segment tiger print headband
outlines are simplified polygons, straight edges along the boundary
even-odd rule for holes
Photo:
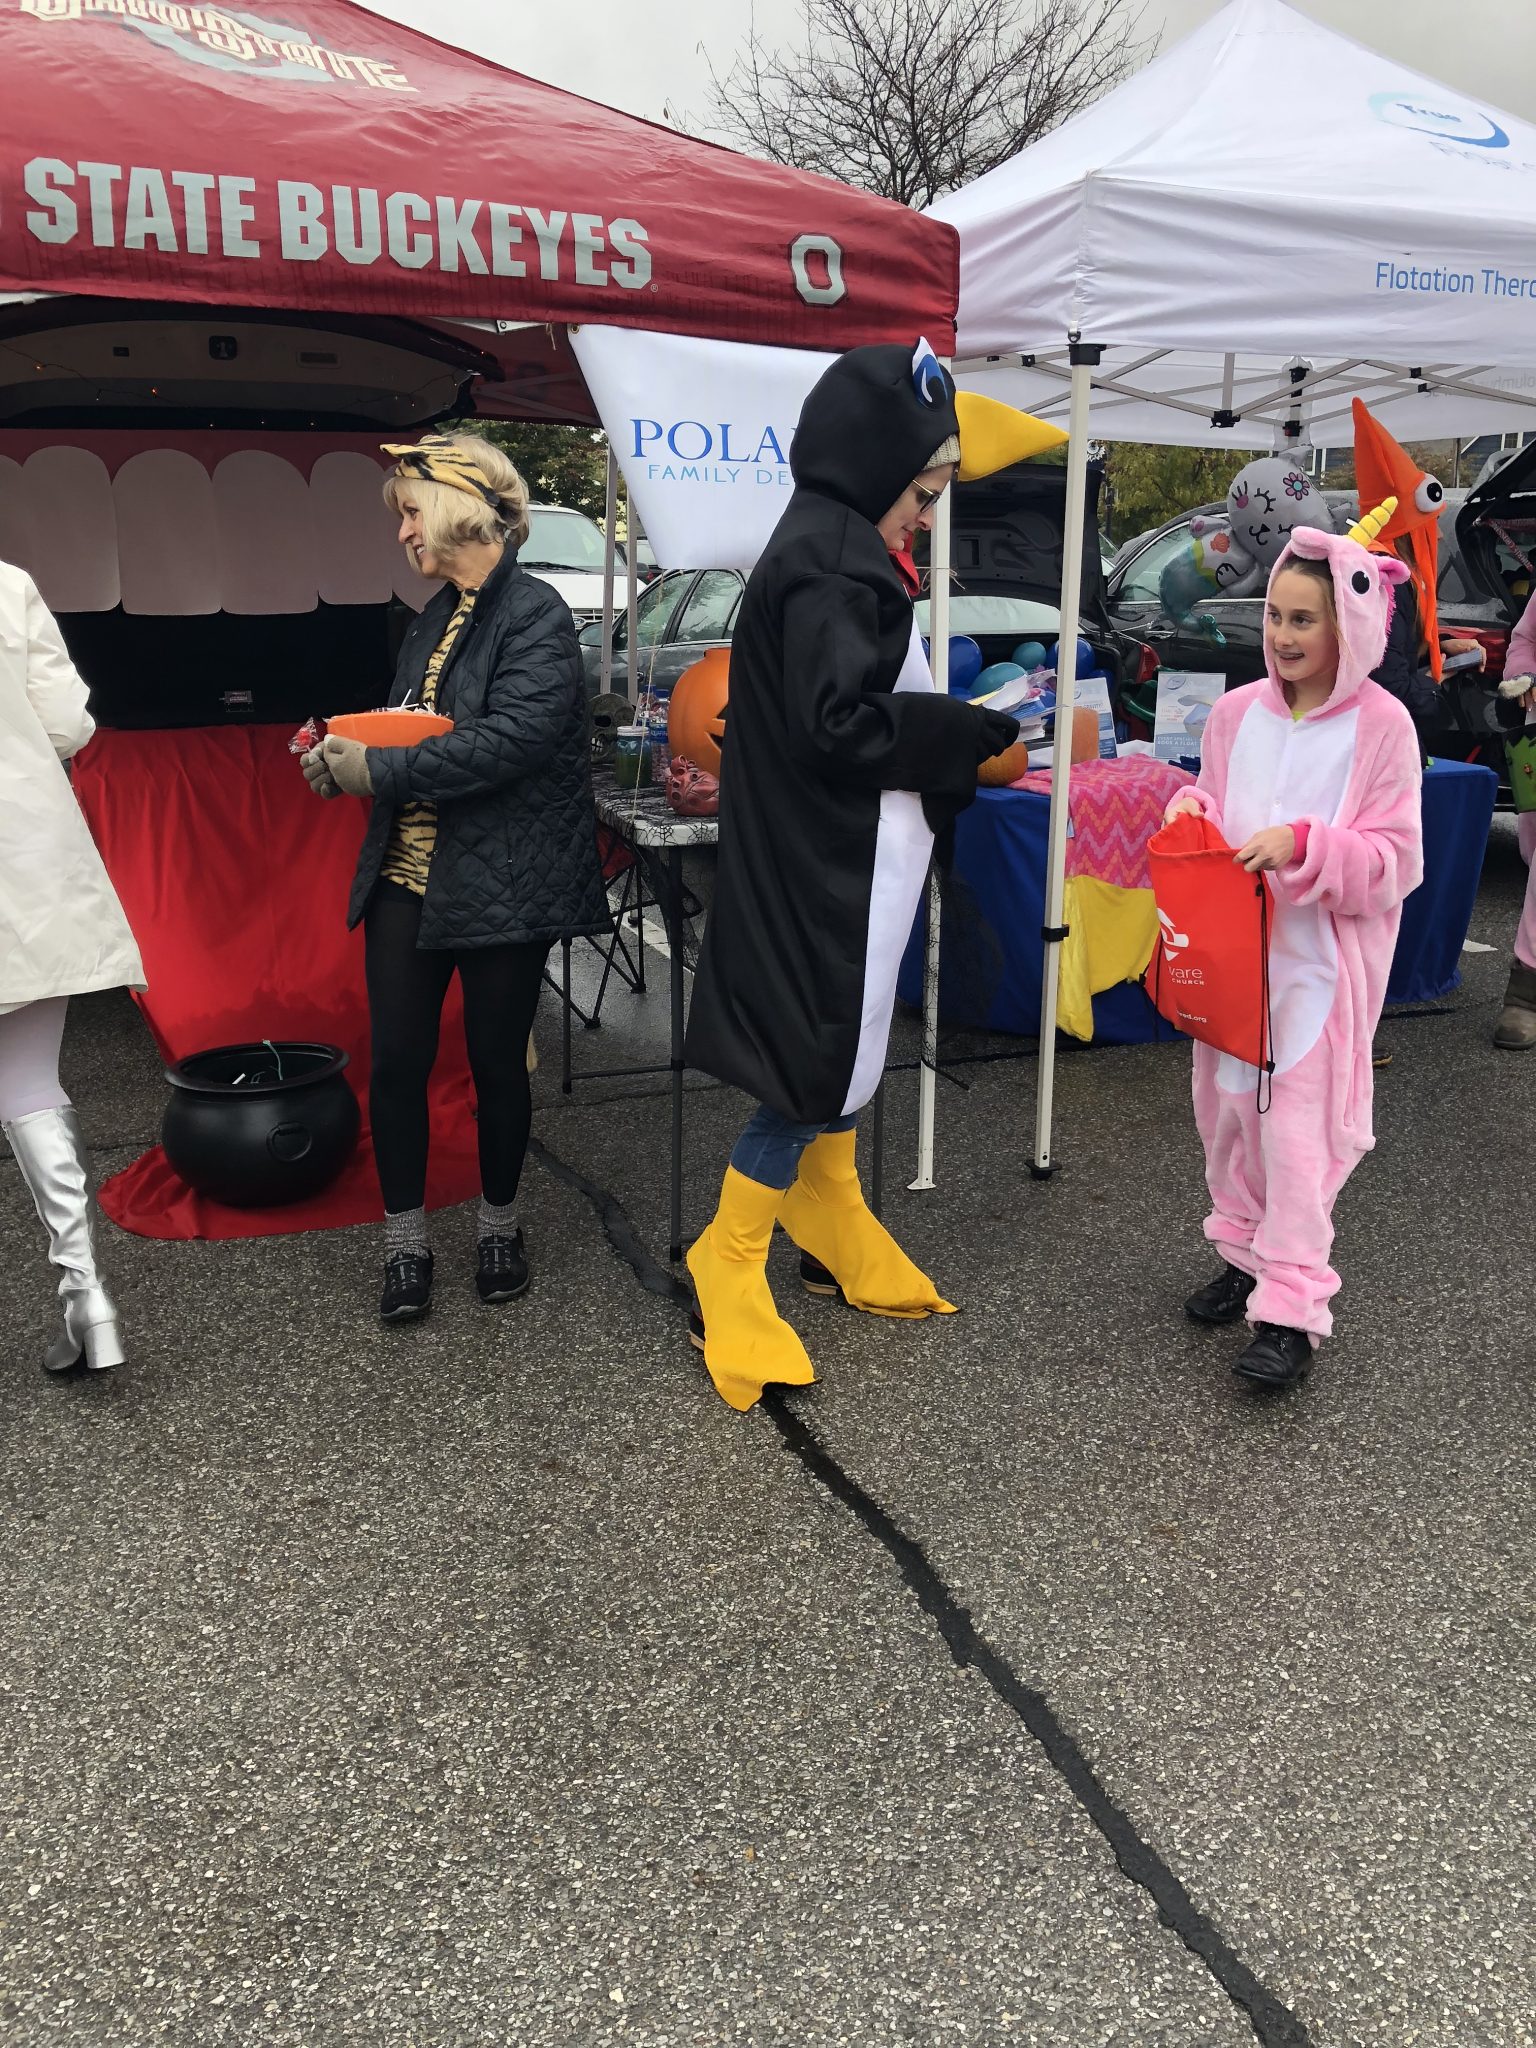
[[[415,444],[380,444],[381,451],[395,458],[399,472],[475,495],[499,513],[502,509],[501,498],[476,466],[474,458],[459,447],[448,436],[432,435]]]

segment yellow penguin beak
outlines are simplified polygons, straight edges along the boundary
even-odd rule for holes
[[[961,482],[979,479],[1065,443],[1069,437],[1063,429],[998,401],[965,391],[957,391],[955,401],[960,430],[961,456],[958,476]]]

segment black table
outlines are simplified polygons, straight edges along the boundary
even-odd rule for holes
[[[665,1068],[643,1065],[583,1073],[583,1081],[662,1072],[671,1074],[670,1258],[675,1262],[683,1256],[682,1181],[684,1042],[686,1015],[685,974],[697,941],[690,933],[683,876],[683,855],[690,850],[715,848],[719,834],[717,818],[682,818],[672,811],[661,788],[646,787],[633,791],[621,788],[611,775],[595,777],[594,798],[598,821],[629,848],[662,919],[669,949],[670,1036],[669,1060]],[[574,1078],[571,1061],[569,947],[565,947],[564,1091],[570,1093]],[[642,927],[638,952],[643,963],[644,941]],[[644,992],[643,964],[636,985]]]

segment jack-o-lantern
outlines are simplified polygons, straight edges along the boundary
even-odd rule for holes
[[[668,741],[671,755],[685,759],[717,778],[721,771],[721,744],[725,728],[729,673],[729,648],[719,647],[712,649],[683,673],[671,693],[668,722]]]

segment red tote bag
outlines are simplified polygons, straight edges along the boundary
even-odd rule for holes
[[[1263,875],[1251,875],[1235,863],[1234,850],[1206,817],[1184,812],[1162,827],[1150,840],[1147,853],[1160,930],[1144,986],[1161,1015],[1185,1034],[1267,1072],[1272,1072],[1268,953],[1272,911],[1269,887]]]

